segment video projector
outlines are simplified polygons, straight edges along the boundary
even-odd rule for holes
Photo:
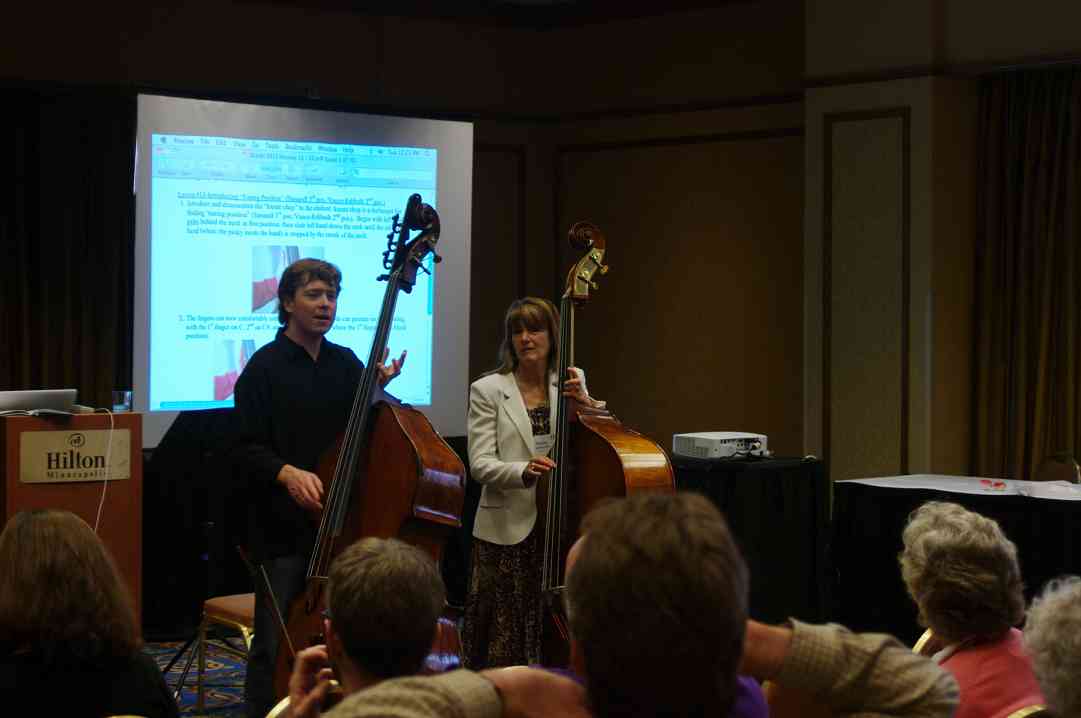
[[[707,459],[724,458],[734,456],[760,456],[765,457],[770,455],[767,446],[767,435],[742,432],[719,431],[677,434],[673,435],[673,453],[682,456]]]

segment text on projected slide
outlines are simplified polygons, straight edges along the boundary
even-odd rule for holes
[[[275,239],[365,239],[372,230],[376,232],[386,227],[387,217],[396,211],[371,198],[356,198],[338,199],[317,196],[223,195],[209,195],[204,192],[178,193],[177,200],[186,210],[188,234]]]
[[[402,210],[409,195],[416,192],[435,202],[436,154],[435,149],[366,146],[154,134],[152,138],[150,410],[181,410],[232,406],[232,390],[249,357],[261,346],[272,340],[278,327],[277,282],[286,265],[304,256],[325,259],[341,267],[344,278],[337,319],[329,338],[367,358],[385,285],[376,282],[392,216]],[[391,338],[393,351],[409,350],[409,367],[395,382],[394,391],[402,400],[422,406],[431,402],[433,277],[422,274],[412,294],[399,298]]]

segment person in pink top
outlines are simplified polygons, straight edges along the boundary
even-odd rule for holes
[[[1025,608],[1022,579],[1015,544],[1007,538],[995,521],[950,502],[927,502],[912,513],[902,535],[904,548],[899,557],[905,587],[919,609],[919,621],[929,629],[916,650],[931,657],[954,676],[960,688],[960,701],[955,718],[1006,718],[1021,710],[1046,704],[1017,626],[1025,619]]]

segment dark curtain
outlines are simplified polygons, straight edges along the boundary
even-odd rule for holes
[[[1079,165],[1081,161],[1081,68],[1029,71],[984,79],[981,90],[979,204],[976,268],[976,320],[973,470],[978,475],[1029,479],[1044,456],[1061,451],[1076,453],[1081,446],[1081,384],[1078,361],[1081,356],[1081,295],[1078,283],[1081,261]]]
[[[109,407],[113,388],[131,388],[134,204],[132,191],[135,126],[135,95],[98,90],[43,90],[22,88],[5,90],[5,110],[0,115],[0,247],[4,247],[0,273],[4,309],[0,313],[0,389],[77,387],[80,404]]]

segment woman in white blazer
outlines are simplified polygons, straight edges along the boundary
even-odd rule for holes
[[[540,662],[541,621],[541,550],[538,539],[535,489],[537,480],[556,466],[547,454],[552,445],[559,394],[557,344],[559,335],[557,310],[549,300],[530,297],[514,301],[506,311],[499,368],[477,379],[470,387],[468,422],[468,443],[471,476],[483,486],[473,530],[472,566],[463,633],[466,664],[473,669]],[[590,407],[603,404],[588,397],[583,372],[571,367],[572,376],[563,383],[563,393]]]

